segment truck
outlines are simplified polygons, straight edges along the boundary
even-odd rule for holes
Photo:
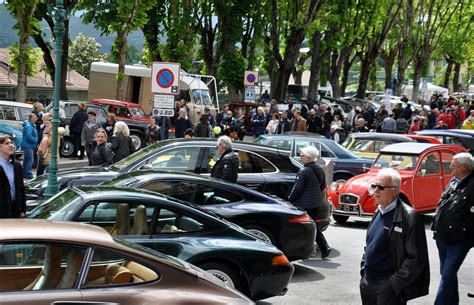
[[[215,77],[207,75],[190,74],[181,69],[180,73],[179,90],[179,94],[175,96],[175,101],[184,99],[189,111],[188,116],[195,125],[199,120],[199,116],[198,112],[203,113],[205,108],[209,108],[212,114],[216,115],[219,108],[219,103],[217,93],[217,83]],[[143,109],[146,113],[151,113],[153,106],[154,95],[151,91],[151,68],[143,65],[126,65],[124,75],[124,90],[123,95],[125,100],[140,104]],[[97,99],[115,99],[117,81],[116,76],[118,72],[118,64],[101,62],[93,62],[91,66],[88,95],[88,100]]]

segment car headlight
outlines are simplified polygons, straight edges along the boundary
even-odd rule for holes
[[[332,191],[336,191],[338,189],[339,185],[337,182],[333,182],[330,184],[330,188]]]

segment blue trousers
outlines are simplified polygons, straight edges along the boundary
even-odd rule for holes
[[[474,246],[472,242],[464,242],[449,244],[439,240],[436,240],[440,261],[440,269],[441,279],[435,301],[434,305],[455,305],[459,304],[458,282],[457,275],[458,271],[469,251]]]
[[[23,164],[24,172],[24,177],[28,179],[29,179],[33,178],[32,167],[34,155],[34,148],[23,148],[24,156]]]

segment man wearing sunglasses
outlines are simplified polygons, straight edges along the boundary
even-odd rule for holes
[[[430,281],[428,253],[424,224],[416,211],[399,199],[401,181],[400,174],[395,169],[387,168],[379,171],[369,190],[374,197],[375,203],[378,207],[367,230],[366,245],[361,264],[361,274],[360,291],[363,304],[377,305],[404,304],[409,300],[428,294],[428,290]]]

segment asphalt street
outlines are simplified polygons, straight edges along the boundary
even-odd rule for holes
[[[295,265],[295,272],[286,295],[268,299],[258,302],[259,305],[267,305],[271,304],[278,305],[351,304],[361,304],[359,292],[359,267],[365,241],[365,236],[369,219],[363,218],[350,218],[346,224],[333,223],[324,233],[330,245],[333,249],[329,259],[321,261],[319,252],[315,258],[297,261]],[[430,227],[432,216],[424,216],[426,233],[428,242],[431,275],[430,292],[428,296],[412,300],[407,304],[433,304],[440,278],[439,273],[439,260],[435,242],[432,238]],[[460,304],[474,304],[474,298],[467,298],[467,292],[474,293],[474,251],[471,251],[466,258],[458,274]]]

